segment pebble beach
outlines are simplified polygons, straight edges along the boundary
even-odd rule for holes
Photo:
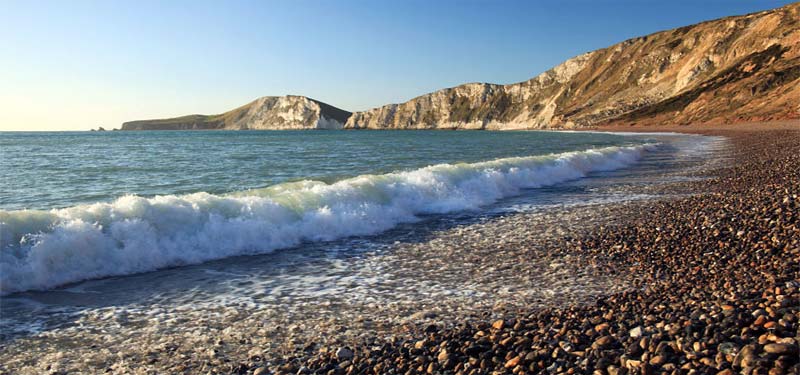
[[[704,192],[688,198],[654,201],[642,205],[624,221],[610,230],[598,230],[581,237],[562,241],[561,251],[607,262],[632,281],[627,290],[595,298],[591,303],[535,309],[531,312],[444,329],[433,322],[423,328],[413,340],[366,344],[330,350],[292,360],[274,368],[274,372],[299,373],[454,373],[458,374],[511,373],[676,374],[800,374],[798,339],[800,335],[800,230],[798,222],[800,179],[800,131],[794,122],[778,130],[733,129],[710,132],[728,137],[734,145],[731,165],[713,171],[714,178],[690,187]],[[256,373],[266,373],[257,366]]]
[[[355,260],[351,270],[371,270],[369,276],[382,275],[369,285],[370,290],[386,290],[384,298],[351,298],[360,291],[343,285],[341,294],[292,303],[276,310],[227,305],[174,311],[166,307],[159,317],[131,310],[100,309],[80,317],[76,325],[2,343],[0,350],[0,373],[283,374],[701,374],[800,374],[798,343],[800,336],[800,196],[800,126],[795,122],[777,124],[671,129],[726,137],[725,159],[693,173],[692,177],[636,192],[660,198],[608,204],[558,208],[542,213],[519,213],[433,228],[424,236],[386,244],[386,248]]]

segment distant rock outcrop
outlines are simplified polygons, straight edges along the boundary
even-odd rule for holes
[[[246,105],[218,115],[192,115],[167,119],[131,121],[122,124],[122,130],[267,130],[320,129],[341,129],[351,113],[312,99],[301,96],[282,96],[280,97],[262,97]]]

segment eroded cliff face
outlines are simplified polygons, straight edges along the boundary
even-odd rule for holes
[[[168,119],[133,121],[122,124],[122,130],[272,130],[329,129],[341,129],[351,113],[312,99],[301,96],[261,97],[246,105],[219,115],[193,115]]]
[[[711,21],[628,40],[610,47],[578,56],[528,81],[506,85],[471,83],[430,93],[401,104],[392,104],[352,114],[345,128],[400,129],[507,129],[572,128],[612,123],[623,124],[665,124],[710,123],[800,118],[800,2],[773,10]]]
[[[471,83],[426,94],[400,104],[391,104],[361,112],[351,113],[302,96],[264,97],[237,109],[214,116],[195,115],[159,120],[134,121],[123,124],[122,130],[195,129],[487,129],[493,130],[559,128],[575,128],[607,124],[688,124],[800,119],[800,2],[774,10],[720,19],[631,39],[615,45],[575,57],[528,81],[506,85],[483,83]]]

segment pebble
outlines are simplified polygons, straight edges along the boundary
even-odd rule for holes
[[[597,349],[603,349],[608,347],[614,342],[614,338],[610,336],[606,335],[607,336],[603,336],[598,339],[592,344],[592,348]]]
[[[764,346],[764,350],[766,353],[782,355],[796,355],[798,351],[798,347],[796,345],[776,343],[771,343],[773,344],[768,344]]]
[[[351,359],[355,356],[354,355],[353,351],[348,348],[342,348],[338,349],[335,355],[340,360],[347,360]]]

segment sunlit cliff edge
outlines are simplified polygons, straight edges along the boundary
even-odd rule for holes
[[[265,97],[223,114],[211,116],[194,115],[162,120],[133,121],[123,124],[122,130],[211,129],[485,129],[497,130],[561,128],[577,128],[608,124],[707,124],[796,119],[800,119],[800,2],[775,9],[741,16],[733,16],[630,39],[609,47],[579,55],[527,81],[511,84],[470,83],[429,93],[399,104],[390,104],[365,111],[352,113],[301,96]]]

